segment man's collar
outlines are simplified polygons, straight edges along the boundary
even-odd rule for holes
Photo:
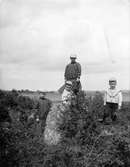
[[[116,88],[113,89],[109,88],[109,90],[116,90]]]
[[[75,64],[77,62],[71,62],[71,64]]]

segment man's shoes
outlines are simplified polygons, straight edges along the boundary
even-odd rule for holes
[[[99,117],[98,122],[103,123],[103,119],[101,117],[100,119]]]
[[[109,125],[110,123],[111,122],[107,122],[107,121],[100,118],[99,120],[98,118],[98,122],[103,123],[105,125]]]
[[[105,122],[104,120],[103,124],[106,125],[110,125],[110,122]]]

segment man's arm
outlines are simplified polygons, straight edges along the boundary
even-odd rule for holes
[[[67,78],[67,74],[68,64],[65,69],[64,77],[65,81]]]
[[[80,80],[81,72],[81,66],[78,62],[77,64],[78,70],[78,77]]]

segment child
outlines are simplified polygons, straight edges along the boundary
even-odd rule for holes
[[[109,78],[109,88],[105,93],[104,100],[105,112],[103,118],[103,122],[107,121],[106,120],[106,118],[110,116],[112,120],[112,121],[116,121],[117,117],[116,119],[116,111],[121,109],[122,103],[122,95],[121,91],[117,90],[116,88],[117,82],[115,78],[111,78],[110,80]]]
[[[73,93],[72,90],[72,82],[70,81],[66,81],[65,86],[65,88],[62,95],[62,100],[63,104],[70,104],[71,102],[71,98]]]

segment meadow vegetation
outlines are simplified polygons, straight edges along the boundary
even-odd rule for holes
[[[114,123],[109,122],[109,125],[104,125],[97,120],[102,117],[104,110],[102,94],[98,92],[92,97],[87,97],[85,93],[81,92],[77,97],[76,104],[72,104],[70,108],[65,112],[62,122],[59,122],[59,130],[62,135],[62,141],[57,145],[49,146],[44,143],[43,136],[41,132],[41,122],[36,122],[35,117],[33,119],[29,119],[29,115],[34,112],[36,115],[38,110],[38,100],[31,99],[23,96],[18,92],[14,90],[9,92],[0,90],[0,166],[13,167],[129,167],[130,165],[130,102],[124,102],[122,108],[117,114],[118,120]]]

